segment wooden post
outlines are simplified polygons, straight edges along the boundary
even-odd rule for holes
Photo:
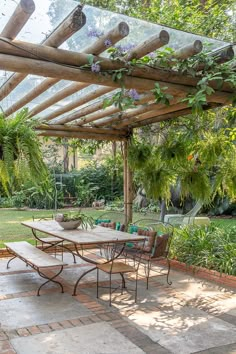
[[[132,222],[133,212],[133,173],[130,168],[128,162],[128,155],[127,157],[127,219],[128,223],[130,223]],[[127,156],[128,154],[128,149],[130,144],[130,140],[129,139],[127,146]]]
[[[127,178],[128,160],[128,143],[126,139],[123,144],[123,161],[124,165],[123,178],[124,198],[124,206],[125,224],[127,228],[128,222],[128,218],[127,201],[127,196],[128,198],[127,192],[128,188],[127,187]]]
[[[21,0],[8,22],[5,26],[1,33],[1,36],[4,37],[11,39],[14,39],[24,26],[30,17],[31,15],[35,10],[35,5],[33,0]]]

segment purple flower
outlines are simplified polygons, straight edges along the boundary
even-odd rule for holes
[[[91,27],[89,27],[89,30],[87,35],[89,36],[87,37],[96,37],[98,38],[102,36],[103,34],[103,32],[99,31],[98,31],[95,29]]]
[[[105,45],[108,49],[112,44],[112,43],[110,39],[106,39],[104,42]]]
[[[128,92],[128,96],[134,100],[139,100],[140,99],[140,95],[138,93],[135,89],[130,89]]]
[[[154,59],[156,57],[156,53],[152,52],[150,52],[147,56],[152,59]]]
[[[100,72],[101,68],[99,64],[93,63],[91,66],[91,71],[96,73]]]

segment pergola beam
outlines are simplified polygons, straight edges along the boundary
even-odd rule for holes
[[[44,45],[56,47],[59,46],[66,40],[82,27],[85,25],[86,21],[85,15],[82,12],[80,4],[52,33],[43,42]],[[26,72],[19,72],[15,71],[17,72],[11,76],[2,86],[0,89],[0,100],[6,97],[18,84],[24,80],[28,73]],[[23,106],[19,107],[20,108]]]
[[[105,76],[99,75],[97,73],[89,72],[78,69],[67,67],[57,64],[31,59],[18,57],[16,61],[14,56],[0,54],[0,69],[5,70],[24,73],[25,74],[32,74],[55,78],[61,77],[60,79],[97,84],[105,86],[116,87],[114,88],[120,87],[120,83],[112,81],[112,75],[109,74]],[[168,89],[167,91],[175,96],[183,92],[189,93],[193,87],[189,87],[181,83],[176,84],[167,81],[172,79],[172,75],[164,73],[158,69],[156,79],[147,79],[125,75],[123,78],[123,83],[126,88],[135,88],[139,91],[144,92],[153,89],[156,81],[160,81],[160,87],[168,85]],[[187,83],[188,77],[178,75],[179,80]]]
[[[74,126],[81,126],[92,122],[104,117],[115,113],[120,111],[119,107],[113,106],[108,107],[104,109],[103,108],[104,102],[103,104],[104,99],[102,96],[100,101],[83,108],[57,120],[58,123],[63,124],[76,120],[73,123]],[[150,101],[152,97],[154,99],[153,95],[150,93],[142,95],[141,94],[140,100],[134,103],[137,105],[145,103],[149,101]],[[80,119],[79,120],[80,117],[84,117]]]
[[[21,0],[17,6],[14,12],[5,26],[1,33],[1,36],[4,37],[11,39],[14,39],[18,34],[27,22],[32,14],[35,10],[35,4],[33,0]]]
[[[114,68],[118,69],[123,67],[124,63],[113,63],[115,62],[102,57],[96,57],[96,54],[100,54],[105,50],[104,45],[105,39],[110,39],[113,46],[117,42],[124,37],[128,35],[129,31],[129,28],[127,24],[122,21],[119,25],[103,36],[103,40],[100,39],[91,46],[85,49],[84,53],[93,53],[94,57],[94,62],[100,61],[103,65],[107,63],[107,68]],[[160,35],[155,35],[151,41],[145,41],[141,43],[138,50],[136,48],[135,53],[136,57],[139,58],[143,55],[158,48],[166,43],[166,39],[165,39],[168,35],[166,31],[161,31]],[[60,93],[53,96],[40,105],[35,109],[30,112],[30,116],[37,114],[46,108],[53,103],[55,103],[62,99]],[[47,120],[50,120],[60,115],[60,110],[54,112],[53,116],[49,115],[47,117],[43,117]],[[76,60],[75,64],[78,64],[77,60],[79,53],[76,52]],[[86,55],[84,64],[88,64]],[[71,94],[69,93],[62,97],[64,98],[67,97]],[[71,87],[69,85],[68,89]],[[71,92],[73,93],[77,91]]]
[[[53,63],[69,65],[79,68],[84,65],[88,64],[88,55],[85,53],[79,53],[60,49],[56,49],[45,46],[23,42],[16,41],[12,42],[4,38],[0,38],[0,53],[5,54],[15,55],[20,58],[23,57],[31,59],[37,59],[49,61]],[[139,77],[156,80],[160,80],[160,76],[165,81],[169,81],[167,77],[171,75],[169,71],[164,71],[159,68],[152,68],[147,66],[145,67],[134,67],[131,71],[130,75],[134,77]],[[93,62],[99,62],[102,70],[106,71],[109,70],[130,69],[128,64],[111,60],[103,57],[95,57]],[[196,86],[199,79],[189,76],[184,76],[176,72],[172,71],[170,81],[174,83],[180,83],[189,86]],[[195,41],[193,45],[192,44],[185,47],[174,53],[173,56],[185,58],[194,54],[202,48],[198,41]],[[230,85],[225,84],[222,89],[231,91]],[[217,83],[212,82],[212,87],[217,89]],[[197,42],[196,48],[194,47]],[[20,47],[24,49],[19,49]]]
[[[47,124],[41,124],[34,129],[39,130],[49,130],[68,131],[74,132],[89,133],[94,133],[111,135],[127,137],[128,135],[128,131],[124,129],[125,130],[108,129],[100,128],[84,127],[80,127],[68,126],[56,124],[51,124],[45,125]]]
[[[67,131],[57,130],[46,130],[42,131],[39,131],[39,136],[60,137],[74,138],[81,139],[88,139],[104,141],[104,140],[109,141],[126,141],[128,137],[120,135],[121,136],[119,136],[108,134],[95,133],[81,132]]]
[[[136,59],[140,58],[165,45],[168,44],[169,40],[169,34],[166,30],[161,30],[159,34],[157,36],[156,34],[152,36],[147,40],[143,42],[138,45],[125,56],[124,59],[125,61],[129,61],[135,58]]]
[[[61,115],[75,108],[84,104],[89,101],[97,98],[106,93],[111,91],[111,89],[112,88],[104,86],[106,87],[99,87],[91,92],[79,98],[74,100],[69,104],[64,107],[61,108],[50,114],[39,119],[39,121],[47,121],[51,120],[59,115]],[[62,123],[66,123],[66,120],[61,119],[60,124]],[[87,86],[88,85],[84,86],[87,87]]]
[[[29,118],[36,115],[50,106],[67,97],[90,85],[88,84],[83,84],[73,83],[67,87],[43,102],[29,112]],[[7,115],[11,114],[31,101],[37,97],[59,81],[59,79],[56,81],[52,81],[56,79],[47,78],[43,81],[38,87],[31,91],[20,100],[13,105],[6,113]],[[104,35],[108,38],[109,37],[112,42],[115,43],[123,38],[128,35],[129,31],[128,25],[124,22],[120,22],[120,23],[107,33]],[[83,53],[88,53],[91,49],[91,52],[97,55],[104,51],[106,48],[104,41],[102,43],[101,38],[94,43],[90,46],[85,49]]]

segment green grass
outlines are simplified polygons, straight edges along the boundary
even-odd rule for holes
[[[29,220],[32,221],[32,217],[38,218],[43,216],[46,217],[51,217],[55,212],[52,210],[26,210],[4,209],[0,209],[0,248],[4,248],[4,242],[16,241],[20,241],[24,240],[29,242],[34,243],[34,237],[30,229],[22,225],[21,226],[21,222]],[[104,210],[82,209],[84,213],[95,218],[95,219],[105,212]],[[145,216],[139,213],[134,213],[134,220],[150,217],[153,218],[158,219],[158,214],[150,214]],[[63,210],[68,212],[69,209]],[[57,212],[64,212],[61,210]]]
[[[4,242],[25,240],[30,242],[34,242],[34,238],[32,234],[31,230],[21,224],[21,221],[32,220],[33,215],[35,218],[45,216],[52,216],[55,212],[52,210],[24,210],[4,209],[0,209],[0,248],[4,246]],[[232,226],[236,226],[236,219],[220,219],[216,218],[212,219],[212,223],[220,227],[225,228]],[[84,209],[83,212],[95,218],[99,217],[99,215],[104,214],[104,210]],[[133,220],[136,220],[144,218],[149,218],[158,219],[158,214],[149,214],[145,215],[138,213],[134,213]],[[68,211],[68,209],[65,210]]]

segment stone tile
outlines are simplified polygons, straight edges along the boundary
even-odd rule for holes
[[[211,348],[210,349],[194,353],[197,354],[236,354],[236,343],[232,344],[231,344],[223,346]]]
[[[36,272],[28,273],[11,274],[0,276],[0,296],[3,295],[12,294],[22,292],[29,292],[27,291],[37,290],[42,283],[46,281],[36,273],[38,272]],[[55,288],[58,286],[51,283],[52,284],[48,283],[43,289],[51,288]]]
[[[174,306],[166,307],[164,309],[160,309],[160,311],[146,312],[143,310],[137,310],[128,317],[142,331],[146,334],[154,341],[159,343],[159,344],[173,353],[180,354],[187,354],[194,353],[201,350],[205,350],[214,346],[220,346],[230,344],[235,342],[236,334],[236,327],[231,324],[207,314],[205,312],[195,308],[189,307]]]
[[[234,325],[235,327],[236,325],[236,316],[233,316],[229,314],[226,313],[218,316],[217,317],[224,321],[228,322]]]
[[[56,293],[38,296],[25,297],[0,301],[1,324],[3,328],[12,329],[17,328],[28,327],[30,326],[44,324],[77,318],[84,316],[88,316],[92,315],[91,311],[86,308],[85,306],[68,294]]]
[[[82,274],[86,271],[93,267],[93,265],[91,266],[92,265],[84,266],[80,267],[73,267],[64,269],[62,274],[61,275],[69,284],[74,285],[77,280],[80,276]],[[92,283],[96,282],[97,277],[96,272],[96,270],[93,271],[89,273],[82,279],[80,284]],[[105,281],[109,279],[107,274],[103,272],[99,272],[99,280],[101,281]],[[114,276],[113,279],[119,278],[119,276]],[[79,285],[78,288],[79,290]]]
[[[103,322],[104,323],[96,323],[84,326],[62,330],[57,332],[55,331],[48,334],[41,334],[33,336],[29,338],[16,338],[11,340],[11,343],[18,354],[42,354],[46,353],[50,354],[63,354],[67,353],[74,354],[83,353],[90,354],[128,354],[144,354],[145,352],[139,348],[121,334],[107,323]]]

